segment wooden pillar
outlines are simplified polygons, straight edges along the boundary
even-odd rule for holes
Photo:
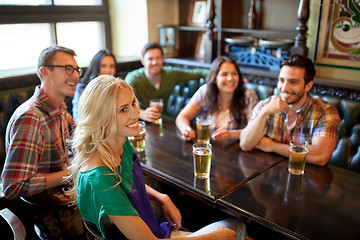
[[[215,9],[214,0],[207,0],[207,18],[205,26],[207,29],[206,34],[205,43],[204,61],[208,63],[211,63],[216,56],[216,40],[214,30],[215,26],[214,22],[215,14]]]
[[[306,24],[308,20],[309,16],[310,9],[309,8],[309,0],[300,0],[300,1],[297,14],[297,18],[299,21],[299,23],[296,29],[298,32],[297,36],[295,38],[295,42],[293,47],[292,48],[291,53],[292,55],[297,54],[304,55],[302,56],[307,56],[308,52],[308,49],[306,45],[307,35],[306,37],[308,28]]]

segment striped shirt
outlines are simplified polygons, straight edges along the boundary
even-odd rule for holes
[[[290,140],[294,140],[298,139],[305,140],[310,144],[312,144],[312,137],[326,137],[336,139],[338,142],[338,131],[340,120],[338,113],[335,107],[324,102],[318,97],[313,97],[308,94],[305,102],[302,108],[296,114],[296,122],[291,125],[290,137],[285,137],[287,129],[287,117],[285,113],[278,113],[268,116],[264,131],[266,136],[277,142],[288,144]],[[251,121],[258,115],[260,111],[274,96],[273,96],[259,102],[252,112]]]
[[[46,184],[45,174],[63,170],[65,166],[70,164],[66,140],[69,136],[69,131],[74,125],[71,115],[67,112],[65,102],[59,108],[55,108],[50,102],[44,90],[37,86],[33,96],[16,109],[7,126],[5,141],[7,154],[2,175],[3,190],[6,198],[11,199],[23,196],[29,196],[44,191]]]

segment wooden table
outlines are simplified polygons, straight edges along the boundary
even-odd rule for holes
[[[262,224],[291,238],[298,239],[360,239],[360,174],[336,167],[332,166],[319,167],[311,164],[306,165],[304,176],[297,176],[289,174],[287,170],[287,161],[284,161],[270,169],[218,200],[216,203],[218,207],[234,216],[246,216]]]
[[[180,135],[173,124],[164,123],[162,128],[156,125],[149,124],[145,127],[147,131],[145,156],[141,155],[143,161],[142,165],[145,173],[160,180],[176,186],[191,196],[210,204],[235,217],[252,219],[261,224],[290,238],[297,239],[360,239],[360,174],[332,166],[320,167],[307,163],[303,177],[289,174],[287,170],[287,159],[278,155],[266,153],[260,151],[242,152],[239,147],[238,142],[212,142],[213,152],[210,178],[206,180],[196,179],[193,172],[192,143],[181,140]]]
[[[214,204],[216,200],[272,167],[285,159],[285,158],[278,155],[267,154],[259,151],[251,152],[242,152],[239,147],[239,141],[234,141],[230,142],[226,141],[212,142],[213,150],[210,178],[205,180],[195,178],[193,169],[192,142],[187,142],[182,140],[180,134],[173,123],[164,123],[162,127],[152,124],[147,124],[145,129],[147,130],[145,156],[142,154],[139,155],[142,162],[142,166],[145,173],[158,179],[177,186],[189,194],[201,200],[210,202]]]

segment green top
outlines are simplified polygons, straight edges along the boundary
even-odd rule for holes
[[[86,171],[80,171],[78,178],[78,187],[77,191],[78,195],[78,203],[80,212],[85,220],[94,223],[101,232],[104,238],[105,227],[104,229],[104,221],[107,221],[104,214],[109,215],[132,216],[140,216],[132,205],[127,195],[131,192],[133,181],[132,169],[133,165],[132,156],[134,151],[128,140],[124,144],[121,166],[116,168],[122,179],[121,183],[115,187],[112,187],[120,180],[114,176],[108,167],[104,166],[100,166]]]
[[[209,69],[186,69],[175,67],[167,66],[162,67],[162,74],[161,81],[159,89],[156,89],[154,85],[152,85],[146,77],[144,72],[145,68],[144,67],[133,71],[127,74],[125,81],[133,87],[136,96],[140,104],[140,109],[146,109],[149,105],[149,101],[152,99],[163,99],[164,103],[164,112],[166,112],[167,104],[168,99],[173,91],[174,87],[179,84],[191,80],[196,80],[201,78],[205,78],[209,73]]]

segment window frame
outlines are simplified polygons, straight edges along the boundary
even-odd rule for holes
[[[110,24],[110,19],[108,5],[108,0],[102,0],[102,5],[96,6],[57,6],[53,5],[45,6],[40,6],[0,5],[0,24],[8,24],[31,23],[50,23],[54,26],[59,22],[75,22],[96,21],[104,22],[105,40],[105,44],[106,48],[112,51],[111,31]],[[56,33],[56,26],[54,30],[55,43],[57,42]]]

